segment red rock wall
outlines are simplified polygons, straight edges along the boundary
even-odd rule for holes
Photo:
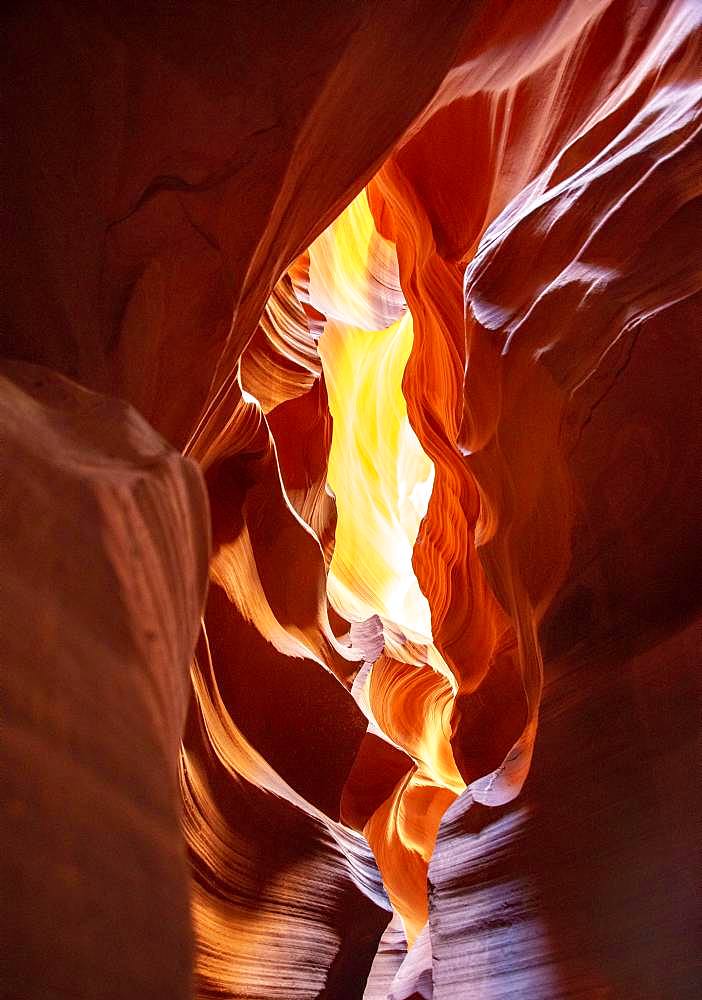
[[[188,903],[188,872],[177,803],[177,763],[189,689],[187,664],[196,635],[206,582],[209,539],[206,496],[197,466],[171,449],[130,406],[89,391],[43,367],[19,363],[2,364],[2,479],[3,651],[2,820],[3,950],[2,995],[9,997],[129,996],[190,997],[193,938]]]
[[[426,3],[368,4],[93,4],[88,11],[58,1],[14,6],[7,18],[5,199],[9,211],[0,352],[11,359],[3,380],[3,576],[9,583],[2,646],[8,651],[5,824],[10,996],[390,997],[694,997],[702,984],[695,943],[699,816],[699,581],[702,425],[699,409],[701,18],[696,0]]]

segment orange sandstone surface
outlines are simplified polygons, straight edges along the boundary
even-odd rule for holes
[[[702,450],[702,9],[696,0],[584,0],[306,3],[45,3],[14,4],[6,16],[3,282],[0,335],[3,782],[0,832],[3,902],[1,996],[11,998],[188,998],[424,1000],[696,998],[702,991],[700,857]]]

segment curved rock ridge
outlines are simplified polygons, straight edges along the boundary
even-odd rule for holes
[[[532,770],[521,796],[503,807],[491,808],[476,804],[466,792],[444,816],[430,868],[433,996],[543,997],[549,1000],[568,996],[591,997],[693,998],[699,994],[702,970],[694,927],[700,919],[700,904],[695,873],[700,857],[698,819],[702,812],[699,784],[688,781],[700,748],[699,720],[702,697],[698,667],[702,625],[699,614],[696,622],[635,656],[621,656],[609,645],[584,655],[582,647],[548,666]]]
[[[357,834],[338,828],[333,840],[317,815],[338,814],[343,782],[364,735],[365,719],[346,693],[363,655],[348,651],[348,624],[326,608],[325,563],[331,556],[335,511],[325,491],[328,413],[307,331],[286,322],[298,311],[288,278],[282,277],[278,310],[264,305],[288,266],[358,192],[439,85],[453,59],[463,25],[462,3],[417,2],[408,22],[405,3],[329,5],[235,3],[97,4],[84,9],[49,0],[10,8],[5,22],[3,201],[9,209],[1,296],[0,353],[61,371],[89,388],[128,400],[174,445],[198,459],[207,473],[216,549],[205,623],[225,699],[238,699],[251,676],[271,675],[258,703],[227,706],[288,779],[279,809],[256,812],[253,801],[275,801],[232,769],[226,780],[232,789],[245,789],[227,820],[252,874],[230,869],[227,893],[236,899],[266,867],[253,865],[257,845],[277,823],[283,851],[288,830],[303,826],[292,855],[315,859],[306,876],[291,880],[301,905],[287,908],[278,899],[282,875],[270,897],[279,919],[268,927],[288,959],[285,995],[359,994],[385,921],[370,854]],[[167,721],[155,705],[152,717],[126,725],[116,768],[102,751],[104,715],[133,719],[125,668],[140,695],[184,678],[202,602],[202,571],[209,540],[203,507],[168,511],[160,531],[154,523],[172,498],[153,466],[143,474],[147,524],[158,536],[153,563],[135,573],[158,568],[158,596],[171,623],[170,655],[132,663],[120,646],[96,652],[98,671],[85,667],[82,691],[61,654],[47,699],[61,688],[70,720],[90,706],[88,729],[99,745],[96,767],[106,795],[94,797],[90,773],[79,771],[64,813],[86,840],[56,847],[37,848],[31,866],[24,862],[28,818],[1,828],[24,861],[12,873],[21,919],[9,914],[12,930],[13,995],[187,996],[190,992],[190,940],[176,810],[151,742],[167,741],[170,766],[189,695],[182,685]],[[42,538],[40,523],[55,485],[51,464],[31,465],[33,423],[21,430],[20,459],[44,486],[43,499],[11,553],[37,547],[42,555],[2,563],[46,609],[39,636],[71,632],[70,576],[49,574],[53,595],[35,584],[32,567],[53,560],[65,537]],[[261,969],[242,963],[242,923],[198,919],[200,991],[260,996],[276,973],[261,986]],[[113,607],[113,590],[86,570],[84,587],[93,589],[92,618],[78,633],[137,631],[145,610],[135,598],[128,615]],[[100,537],[101,516],[87,502],[73,506],[78,521],[70,574],[95,561],[113,536]],[[216,833],[198,838],[185,826],[198,878],[195,898],[222,901],[211,858]],[[44,744],[25,745],[12,766],[20,788],[52,754]],[[132,834],[143,789],[164,813],[163,829]],[[300,923],[310,938],[300,962],[295,925],[309,908],[304,895],[317,877],[320,889],[320,919]],[[42,701],[41,673],[29,681],[36,644],[11,663],[11,675]],[[48,792],[34,810],[35,835],[48,846],[58,823]],[[315,779],[290,748],[305,745],[311,726],[323,731],[312,749],[329,774]],[[93,933],[81,915],[90,908],[113,915],[111,929]],[[80,464],[80,490],[91,497],[98,474],[90,462]],[[100,806],[124,786],[125,819]],[[240,358],[253,335],[252,349],[242,362],[244,387],[260,394],[262,407],[241,389]],[[258,820],[237,836],[249,797]],[[189,762],[196,761],[197,740],[190,727],[184,737]],[[62,725],[54,738],[61,753],[71,745],[72,734]],[[276,688],[275,713],[251,718]],[[200,813],[214,824],[219,800],[207,800]],[[279,430],[279,460],[263,412]],[[408,81],[405,67],[419,59],[424,72]],[[289,803],[296,782],[313,798]],[[260,374],[264,358],[278,369],[264,384]],[[302,440],[309,446],[304,464],[292,459]],[[107,842],[113,867],[93,856]],[[112,442],[96,434],[108,466]],[[334,723],[349,729],[341,750]],[[202,694],[193,699],[191,717],[202,713]],[[313,332],[315,310],[302,304]],[[213,975],[207,954],[222,958]],[[232,641],[223,654],[216,634]],[[309,684],[291,683],[306,670]],[[360,897],[346,871],[365,889]],[[118,537],[128,545],[129,524]],[[295,706],[284,700],[296,688]]]
[[[265,307],[259,326],[241,358],[241,379],[243,388],[258,400],[267,415],[278,405],[302,395],[318,381],[321,367],[314,336],[290,275],[286,272],[276,285]]]
[[[10,997],[58,996],[433,1000],[516,997],[688,998],[702,993],[702,970],[691,930],[698,924],[699,706],[702,397],[701,393],[702,13],[698,0],[490,0],[369,4],[250,3],[94,4],[86,12],[49,0],[10,11],[5,77],[11,115],[3,178],[12,221],[2,299],[0,402],[5,448],[2,566],[12,618],[3,625],[9,731],[2,841],[10,895]]]
[[[621,377],[643,328],[653,337],[665,310],[678,319],[692,312],[699,283],[699,252],[690,237],[699,175],[699,24],[689,3],[646,9],[617,2],[594,12],[564,33],[549,55],[487,90],[474,87],[466,66],[446,84],[430,115],[375,176],[367,192],[376,227],[369,229],[362,195],[309,250],[306,300],[322,315],[320,349],[334,422],[328,476],[337,501],[337,524],[328,584],[331,603],[349,619],[378,614],[384,623],[385,651],[354,688],[375,732],[406,753],[414,764],[363,826],[411,944],[427,918],[426,869],[442,812],[468,783],[473,800],[494,807],[515,798],[528,775],[537,725],[544,669],[539,626],[574,572],[590,471],[577,463],[592,430],[592,414],[615,385],[628,405]],[[433,470],[431,500],[405,534],[412,548],[416,585],[405,558],[387,575],[395,549],[390,523],[403,501],[378,492],[374,484],[392,482],[394,415],[406,420],[390,389],[395,337],[412,322],[413,344],[402,383],[408,419]],[[400,284],[410,310],[398,320],[380,290],[396,286],[389,247],[397,246]],[[699,494],[682,465],[681,481],[667,488],[666,500],[692,512]],[[655,428],[634,433],[658,454],[666,439],[659,414]],[[386,596],[393,575],[406,583],[393,606]],[[676,567],[647,571],[660,588],[662,571],[672,589]],[[638,230],[635,254],[622,233]],[[660,245],[665,245],[671,269],[661,266]],[[630,17],[629,35],[612,34]],[[468,168],[472,185],[469,197],[462,193]],[[354,788],[363,781],[360,764],[354,771]],[[680,538],[694,526],[682,517]],[[376,325],[385,339],[365,335]],[[382,426],[382,452],[373,442]]]
[[[498,807],[516,796],[529,772],[541,698],[544,655],[572,647],[607,640],[617,659],[675,627],[700,606],[699,582],[692,571],[690,541],[699,535],[700,484],[691,464],[700,462],[699,395],[681,369],[681,351],[695,372],[700,370],[697,342],[680,348],[698,314],[702,273],[698,238],[702,100],[699,8],[689,3],[648,5],[613,3],[593,17],[532,72],[477,93],[469,81],[437,102],[435,111],[372,180],[368,193],[378,227],[397,244],[401,281],[414,322],[415,341],[403,382],[410,420],[436,469],[433,496],[413,555],[417,578],[432,610],[434,641],[459,682],[451,716],[452,754],[475,802]],[[461,978],[443,978],[437,995],[448,996],[465,981],[495,997],[524,989],[546,996],[567,995],[558,968],[546,975],[547,951],[535,942],[529,959],[546,978],[520,981],[516,972],[488,980],[461,963]],[[624,979],[610,958],[595,987],[617,996],[636,980],[633,995],[653,995],[640,978]],[[692,994],[701,970],[686,952],[685,972],[665,977],[667,995],[676,995],[673,981]],[[675,444],[678,420],[691,429],[689,453]],[[624,721],[633,739],[643,738],[635,718]],[[498,936],[484,933],[479,947],[499,947]],[[466,584],[452,587],[457,562]],[[684,937],[684,909],[673,919]],[[442,901],[433,895],[438,928]],[[450,968],[451,958],[443,951],[441,969]]]
[[[306,299],[324,319],[319,345],[333,425],[327,480],[335,495],[337,510],[334,550],[326,587],[332,607],[355,623],[376,615],[382,624],[385,654],[371,663],[354,684],[354,695],[369,716],[370,730],[345,789],[345,818],[358,817],[364,775],[375,791],[368,796],[362,828],[373,849],[392,902],[402,917],[410,943],[427,920],[426,868],[441,812],[466,785],[457,772],[448,740],[454,678],[433,643],[430,608],[412,569],[412,552],[433,486],[434,470],[410,426],[402,388],[403,374],[412,345],[412,318],[400,293],[395,248],[377,230],[364,192],[310,248]],[[390,742],[396,753],[385,750],[377,738]],[[379,777],[390,770],[390,783]],[[384,786],[386,801],[377,797]]]
[[[184,829],[191,852],[195,880],[193,910],[198,947],[196,963],[200,995],[206,997],[229,993],[261,998],[360,995],[381,934],[390,917],[385,893],[369,848],[361,836],[329,818],[330,807],[320,797],[320,783],[329,781],[332,754],[338,759],[339,724],[347,723],[343,741],[354,751],[365,726],[355,735],[347,717],[354,704],[349,698],[345,714],[342,687],[334,705],[328,690],[318,698],[320,671],[312,670],[302,694],[303,712],[290,700],[291,684],[286,688],[288,721],[277,734],[278,747],[289,754],[290,741],[310,739],[310,728],[323,722],[323,711],[332,712],[336,728],[312,739],[312,754],[300,765],[308,773],[307,798],[294,787],[301,775],[292,772],[290,785],[285,779],[285,761],[270,742],[257,736],[265,757],[248,741],[229,712],[214,674],[224,666],[212,659],[210,644],[202,639],[193,669],[193,681],[197,702],[192,709],[181,759],[181,785],[184,804]],[[238,711],[251,707],[238,702],[233,705]],[[295,681],[299,686],[300,670],[297,664]],[[279,679],[271,673],[270,684]]]

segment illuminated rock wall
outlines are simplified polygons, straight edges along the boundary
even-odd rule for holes
[[[10,214],[0,348],[11,360],[3,370],[3,576],[10,582],[2,645],[7,650],[8,782],[3,806],[10,962],[7,996],[326,998],[695,997],[702,987],[694,930],[699,923],[699,653],[702,414],[700,410],[702,18],[697,0],[432,3],[381,3],[93,4],[86,12],[48,1],[10,13],[6,69],[10,132],[3,178]]]

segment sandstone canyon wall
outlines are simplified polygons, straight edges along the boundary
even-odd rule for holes
[[[702,466],[702,249],[702,9],[696,0],[587,0],[301,3],[45,3],[14,4],[5,15],[3,200],[6,225],[2,318],[2,744],[3,998],[453,998],[694,998],[702,988],[700,803]]]

